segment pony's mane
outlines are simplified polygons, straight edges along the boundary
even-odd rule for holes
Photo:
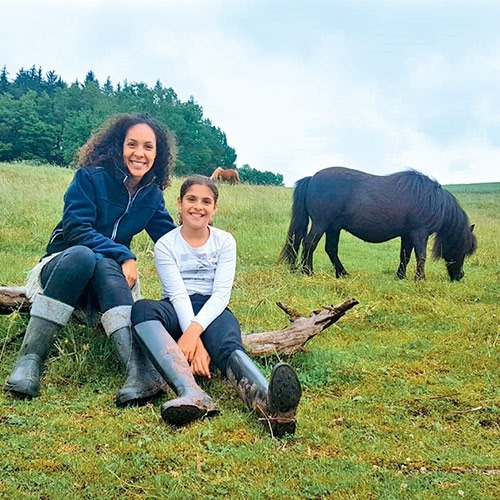
[[[446,217],[448,203],[443,203],[447,193],[437,181],[416,170],[412,169],[396,173],[386,176],[393,180],[396,190],[411,199],[421,200],[419,206],[414,208],[419,211],[419,217],[431,222],[436,232],[441,227],[443,218]]]
[[[435,236],[432,254],[434,259],[443,258],[450,261],[457,255],[465,250],[466,255],[471,255],[476,249],[476,240],[471,231],[468,217],[454,196],[446,190],[435,180],[416,170],[408,170],[388,175],[395,180],[393,181],[400,191],[413,195],[417,198],[424,201],[419,208],[419,216],[425,220],[431,221]]]
[[[454,260],[455,256],[464,251],[466,255],[471,255],[476,251],[477,245],[476,239],[472,232],[469,219],[466,213],[461,207],[455,197],[450,193],[444,190],[446,202],[443,207],[446,212],[446,221],[437,232],[434,242],[432,254],[434,259],[444,258],[448,261]]]

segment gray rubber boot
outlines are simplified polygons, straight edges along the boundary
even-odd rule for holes
[[[171,425],[178,426],[185,425],[195,420],[213,416],[219,413],[213,401],[199,386],[196,382],[186,359],[181,350],[159,320],[142,322],[134,327],[135,336],[157,369],[170,386],[179,397],[163,404],[161,413],[164,420]]]
[[[274,366],[269,383],[255,364],[244,351],[236,350],[231,355],[227,364],[226,373],[228,378],[240,397],[247,405],[253,411],[257,414],[260,420],[273,437],[280,438],[287,434],[294,434],[296,429],[296,413],[302,392],[299,380],[295,372],[291,366],[285,363],[279,363]]]
[[[123,386],[116,394],[115,402],[118,407],[138,405],[142,405],[158,395],[166,392],[168,386],[133,337],[130,319],[131,306],[120,306],[107,310],[102,316],[101,321],[108,336],[113,340],[119,355],[127,371],[127,378]]]
[[[5,384],[4,390],[18,396],[31,398],[39,396],[40,390],[40,379],[43,369],[43,365],[55,341],[57,334],[69,320],[74,308],[64,303],[38,293],[31,305],[30,318],[19,354],[12,372]]]

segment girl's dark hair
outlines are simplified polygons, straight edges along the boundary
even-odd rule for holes
[[[123,144],[128,130],[133,126],[140,124],[146,124],[153,130],[156,138],[156,145],[157,155],[151,170],[155,176],[155,181],[163,190],[169,185],[173,172],[177,150],[174,139],[164,126],[148,114],[119,114],[112,116],[103,124],[93,132],[89,140],[79,149],[77,168],[93,165],[98,165],[107,168],[120,168],[126,171],[123,159]]]
[[[180,190],[180,199],[182,200],[185,195],[191,186],[196,185],[206,185],[212,192],[214,198],[214,202],[217,203],[219,195],[219,192],[217,186],[213,180],[209,177],[202,175],[195,174],[188,177],[182,184]]]

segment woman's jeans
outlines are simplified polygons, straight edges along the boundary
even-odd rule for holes
[[[77,245],[65,250],[51,260],[43,267],[40,277],[44,295],[74,307],[78,306],[84,308],[90,303],[102,313],[114,307],[134,304],[131,291],[119,264],[114,260],[95,253],[85,246]]]
[[[239,323],[230,310],[226,308],[205,330],[201,335],[201,339],[214,364],[225,376],[227,363],[231,354],[236,350],[244,351]],[[158,301],[146,299],[142,299],[134,303],[132,310],[132,326],[143,322],[156,320],[161,322],[172,338],[176,341],[181,337],[182,333],[174,307],[168,299]],[[198,313],[210,297],[198,294],[190,295],[194,313]]]

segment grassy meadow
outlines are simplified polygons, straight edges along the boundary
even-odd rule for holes
[[[63,330],[45,367],[41,397],[28,402],[0,394],[0,498],[136,498],[333,499],[500,498],[500,377],[499,362],[500,330],[500,183],[448,186],[468,213],[478,239],[478,252],[465,262],[465,277],[460,283],[449,282],[443,261],[427,261],[427,281],[414,283],[415,261],[410,262],[407,280],[395,280],[399,250],[398,239],[374,246],[342,232],[339,255],[351,276],[338,280],[320,242],[314,257],[315,274],[310,277],[290,271],[277,261],[289,225],[292,188],[220,185],[220,207],[214,223],[234,234],[238,244],[238,267],[231,305],[245,333],[282,329],[289,321],[275,303],[280,300],[308,315],[314,309],[355,297],[360,303],[288,361],[297,369],[304,391],[298,414],[297,434],[279,441],[271,439],[220,375],[202,384],[223,410],[218,417],[180,429],[169,428],[160,418],[161,399],[141,408],[117,409],[113,397],[124,380],[124,371],[110,342],[102,332],[71,323]],[[73,175],[69,169],[23,164],[0,164],[0,285],[23,285],[26,273],[38,260],[62,211],[63,194]],[[27,314],[0,315],[0,382],[9,375],[22,340],[19,332],[27,325]],[[144,296],[159,299],[160,287],[155,275],[151,241],[142,233],[135,241]],[[176,178],[164,195],[173,216],[180,180]],[[278,357],[259,360],[267,374]]]

